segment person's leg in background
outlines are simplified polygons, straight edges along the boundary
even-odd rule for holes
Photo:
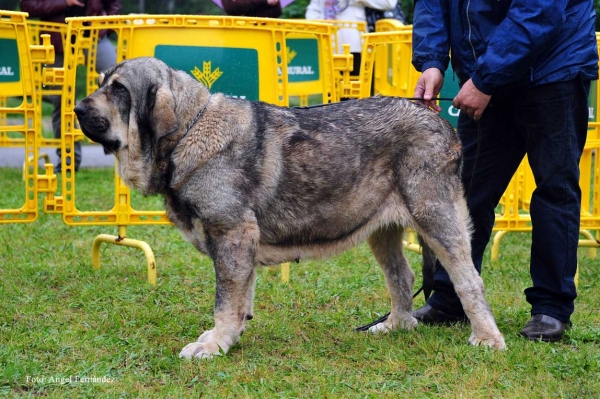
[[[96,68],[96,72],[100,73],[115,65],[116,63],[116,49],[109,39],[108,34],[101,39],[99,41],[97,49]]]
[[[52,119],[52,123],[53,135],[55,139],[62,139],[62,98],[60,95],[44,97],[53,104]],[[81,161],[81,146],[79,142],[75,142],[75,146],[74,150],[75,156],[75,170],[78,171]],[[55,152],[58,158],[55,168],[55,173],[60,173],[62,169],[62,157],[61,159],[62,151],[60,145]],[[55,53],[55,62],[51,67],[62,68],[64,64],[64,53]],[[66,164],[70,164],[70,159],[68,159]]]
[[[98,43],[96,57],[96,71],[100,73],[115,65],[116,63],[116,49],[107,36],[104,36]],[[75,165],[75,170],[78,170],[82,161],[82,147],[80,141],[76,141],[74,145]],[[60,98],[59,96],[58,109],[56,106],[53,115],[53,127],[55,118],[54,113],[58,113],[58,130],[54,126],[55,137],[60,137]],[[60,163],[60,148],[57,151]],[[63,60],[61,56],[61,65],[62,67]],[[56,167],[60,168],[60,164]]]

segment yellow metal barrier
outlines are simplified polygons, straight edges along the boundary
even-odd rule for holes
[[[46,168],[46,175],[39,175],[38,170],[38,149],[37,136],[41,129],[41,115],[39,111],[41,104],[41,80],[36,74],[41,68],[42,63],[54,63],[54,50],[47,35],[43,37],[41,45],[31,45],[26,21],[27,13],[0,11],[0,52],[3,56],[0,67],[0,91],[4,97],[14,97],[18,105],[9,106],[7,101],[3,100],[0,109],[0,146],[23,146],[25,163],[23,174],[25,185],[24,191],[25,197],[24,203],[19,209],[0,209],[0,223],[33,222],[38,216],[38,193],[54,191],[56,187],[56,177],[52,171],[52,165]],[[9,124],[9,117],[13,120]]]
[[[29,33],[32,44],[39,44],[42,35],[52,33],[60,34],[63,41],[63,49],[66,42],[66,34],[67,28],[66,24],[60,23],[54,23],[28,19],[27,22]],[[36,79],[40,79],[42,84],[41,89],[42,99],[44,96],[61,95],[62,93],[61,87],[48,85],[43,80],[43,70],[42,65],[39,65],[36,70]],[[44,137],[41,128],[38,133],[38,143],[39,147],[59,147],[61,143],[60,138],[49,137]],[[39,107],[40,118],[42,118],[42,107]]]
[[[406,31],[391,31],[387,32],[368,33],[363,35],[363,45],[361,53],[361,63],[359,77],[351,77],[348,72],[343,71],[339,88],[341,98],[364,98],[371,96],[371,86],[373,78],[373,72],[375,61],[379,60],[380,65],[387,65],[393,63],[397,59],[394,51],[400,51],[402,47],[410,37],[410,32]],[[385,95],[397,95],[402,89],[398,87],[389,91],[395,91],[397,94],[387,93]],[[344,44],[344,55],[349,56],[349,47]],[[393,70],[395,72],[400,71],[401,67]]]
[[[59,33],[65,41],[67,25],[59,23],[44,22],[26,19],[27,30],[31,45],[36,46],[42,46],[42,34]],[[60,88],[51,88],[42,84],[43,74],[43,63],[36,62],[31,65],[33,72],[33,79],[36,92],[41,90],[41,95],[61,95]],[[24,138],[14,134],[10,135],[0,131],[0,145],[7,147],[22,147],[25,143]],[[19,85],[15,81],[13,86],[4,86],[1,92],[1,96],[0,104],[6,104],[7,97],[22,96],[22,90]],[[36,133],[39,147],[58,147],[60,144],[60,139],[48,138],[44,138],[42,134],[41,124]],[[10,47],[3,47],[1,52],[7,56],[6,59],[18,59],[13,57]],[[38,120],[42,121],[42,106],[36,106],[34,111],[38,112]],[[0,35],[0,44],[2,41],[3,36],[10,35],[10,30],[4,30]],[[6,124],[5,119],[0,119],[0,124]],[[10,65],[3,68],[11,68]]]
[[[376,22],[375,32],[394,32],[398,34],[398,41],[386,45],[377,51],[374,63],[374,90],[375,94],[390,96],[409,97],[413,97],[415,86],[420,74],[411,64],[412,56],[412,25],[403,25],[400,21],[393,19],[382,19]]]
[[[78,56],[83,50],[89,51],[86,64],[88,93],[96,89],[95,52],[94,44],[100,30],[109,29],[115,32],[117,37],[117,61],[148,55],[160,58],[172,67],[186,71],[212,90],[252,100],[260,100],[283,106],[288,106],[288,64],[287,41],[309,38],[319,55],[319,70],[322,74],[321,87],[326,102],[336,101],[334,62],[331,38],[335,28],[324,23],[278,19],[264,19],[214,16],[136,15],[128,16],[73,18],[67,20],[69,40],[66,47],[64,68],[53,68],[45,71],[46,81],[63,84],[62,153],[62,179],[61,194],[45,198],[44,211],[51,213],[61,213],[67,225],[115,225],[118,229],[118,236],[99,235],[93,243],[93,266],[99,267],[99,245],[104,242],[141,248],[146,254],[149,282],[154,284],[156,270],[151,249],[147,244],[126,237],[126,226],[136,224],[162,224],[169,223],[163,210],[137,210],[132,207],[130,191],[115,173],[115,192],[114,207],[104,211],[80,211],[76,205],[76,176],[69,158],[73,152],[74,141],[83,136],[77,125],[73,110],[76,103],[75,90]],[[284,267],[283,278],[290,275]]]

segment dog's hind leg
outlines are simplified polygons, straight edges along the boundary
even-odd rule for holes
[[[418,205],[411,210],[416,222],[419,233],[433,251],[447,271],[453,284],[464,310],[472,325],[472,334],[468,342],[474,345],[486,345],[496,349],[506,349],[503,336],[498,329],[489,305],[485,298],[483,281],[477,272],[472,262],[467,208],[464,199],[457,193],[446,193],[449,195],[438,197],[436,201],[422,199],[413,203]]]
[[[216,296],[214,312],[215,325],[213,329],[204,332],[197,341],[189,344],[181,350],[180,357],[187,358],[209,358],[222,353],[227,353],[230,347],[237,343],[244,330],[246,321],[252,318],[255,277],[254,260],[259,237],[259,230],[255,223],[248,222],[226,231],[221,231],[208,229],[211,242],[211,256],[213,257],[216,276]]]
[[[369,332],[374,333],[390,331],[399,328],[408,329],[412,329],[417,326],[417,321],[412,315],[412,291],[414,280],[414,275],[402,250],[402,237],[404,229],[400,226],[388,226],[381,227],[381,228],[371,235],[368,240],[369,245],[385,276],[386,282],[391,298],[391,312],[386,320],[369,328]]]

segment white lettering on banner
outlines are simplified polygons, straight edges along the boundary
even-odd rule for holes
[[[458,109],[452,106],[451,105],[448,109],[448,113],[451,117],[452,116],[458,117],[460,113],[460,109]]]
[[[0,76],[14,76],[14,71],[12,71],[12,67],[10,66],[4,66],[0,67]]]
[[[312,70],[312,66],[288,66],[288,75],[313,75],[316,73]]]
[[[593,120],[595,120],[596,119],[595,114],[595,108],[593,107],[588,107],[588,119]]]

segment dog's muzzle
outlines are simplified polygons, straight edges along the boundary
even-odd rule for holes
[[[103,146],[105,154],[116,153],[120,147],[120,142],[117,140],[112,140],[106,137],[109,129],[110,123],[105,117],[94,115],[93,109],[82,100],[74,109],[74,111],[77,116],[81,129],[85,136]]]

